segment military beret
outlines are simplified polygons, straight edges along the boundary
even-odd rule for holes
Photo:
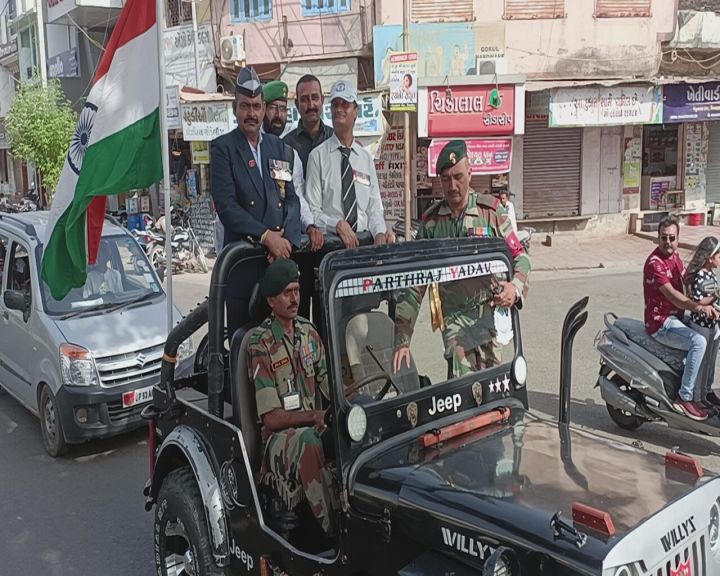
[[[252,98],[258,96],[262,91],[262,85],[253,67],[246,67],[241,69],[237,77],[236,84],[236,93]]]
[[[277,100],[283,100],[287,101],[288,97],[288,86],[283,82],[278,80],[266,83],[263,88],[263,99],[266,104]]]
[[[447,169],[455,165],[462,159],[467,157],[467,148],[465,142],[462,140],[452,140],[445,145],[437,159],[436,167],[436,171],[439,176],[441,174]]]
[[[290,283],[298,281],[299,277],[299,273],[297,265],[293,260],[287,259],[279,259],[272,262],[267,269],[261,283],[261,293],[264,298],[276,296],[282,292]]]

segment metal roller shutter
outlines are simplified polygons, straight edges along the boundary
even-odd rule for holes
[[[580,210],[582,140],[582,128],[547,128],[547,120],[527,120],[524,138],[523,169],[523,216],[530,218],[559,217],[578,215]]]
[[[706,202],[720,203],[720,122],[709,123],[709,140],[706,173]]]
[[[474,19],[473,0],[455,0],[451,2],[443,3],[441,8],[436,0],[413,0],[411,19],[414,22],[456,22],[471,21]]]

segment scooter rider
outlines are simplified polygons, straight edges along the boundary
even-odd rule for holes
[[[650,255],[644,265],[643,275],[645,310],[644,316],[646,332],[665,346],[688,351],[678,396],[672,406],[676,411],[695,420],[706,420],[709,414],[704,408],[694,402],[694,390],[707,345],[706,339],[687,325],[684,320],[684,314],[686,310],[712,318],[718,318],[718,312],[710,305],[694,301],[686,296],[684,292],[683,279],[685,275],[685,267],[677,252],[679,240],[679,220],[674,216],[667,216],[660,221],[658,231],[658,247]]]

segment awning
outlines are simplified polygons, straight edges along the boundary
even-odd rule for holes
[[[641,78],[594,79],[580,80],[569,80],[565,79],[553,80],[540,80],[528,81],[525,85],[526,92],[536,92],[556,88],[579,87],[597,85],[609,87],[626,84],[645,84],[656,85],[679,84],[685,83],[689,84],[704,83],[709,81],[708,77],[679,77],[649,78],[645,79]]]

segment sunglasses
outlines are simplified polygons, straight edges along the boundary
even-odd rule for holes
[[[674,235],[661,235],[660,238],[661,240],[671,242],[671,243],[676,241],[677,237]]]

